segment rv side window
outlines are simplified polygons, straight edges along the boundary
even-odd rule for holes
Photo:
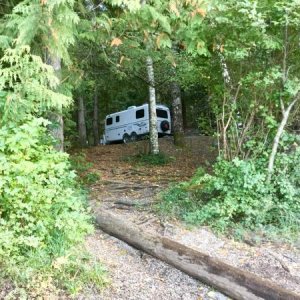
[[[156,109],[156,111],[157,117],[161,118],[168,119],[168,114],[166,110],[160,109]]]
[[[107,126],[112,125],[113,121],[112,117],[110,117],[106,119],[106,125],[109,125]]]
[[[144,114],[144,109],[139,109],[141,110],[137,110],[136,113],[136,119],[139,119],[144,117],[145,113]]]
[[[119,122],[120,120],[120,116],[116,116],[116,122]]]

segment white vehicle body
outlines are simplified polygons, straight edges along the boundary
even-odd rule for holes
[[[149,104],[145,104],[140,106],[131,106],[126,110],[107,115],[105,121],[105,130],[103,138],[104,145],[116,141],[122,141],[125,143],[133,141],[142,136],[149,134]],[[171,134],[171,121],[170,112],[169,108],[163,105],[156,105],[157,119],[157,129],[159,135],[166,135]]]

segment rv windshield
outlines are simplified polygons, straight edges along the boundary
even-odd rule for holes
[[[161,118],[168,119],[168,114],[166,110],[160,109],[156,109],[156,111],[157,117]]]

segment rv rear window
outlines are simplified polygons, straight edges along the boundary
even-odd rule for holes
[[[119,122],[120,120],[120,116],[116,116],[116,122]]]
[[[156,111],[157,117],[166,119],[168,118],[168,114],[166,110],[160,109],[156,109]]]
[[[106,119],[106,125],[112,125],[113,121],[112,117],[110,117]]]
[[[145,114],[144,111],[144,109],[139,109],[141,110],[137,110],[136,113],[136,119],[143,118]]]

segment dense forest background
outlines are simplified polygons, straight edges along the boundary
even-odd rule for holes
[[[188,205],[176,215],[194,224],[207,224],[222,232],[233,230],[263,230],[281,238],[292,239],[298,238],[299,231],[300,177],[299,118],[300,88],[299,75],[300,49],[299,45],[300,7],[298,0],[234,0],[222,1],[184,0],[153,0],[149,1],[127,0],[10,0],[0,2],[0,260],[3,278],[12,278],[22,286],[34,285],[51,278],[56,285],[61,284],[74,294],[86,280],[94,280],[100,287],[103,283],[103,268],[96,262],[86,267],[74,248],[92,230],[91,219],[85,200],[86,196],[78,182],[66,151],[76,147],[98,146],[102,133],[106,114],[125,109],[131,105],[163,103],[172,108],[174,143],[184,148],[184,130],[194,128],[201,134],[215,136],[219,157],[209,174],[200,168],[191,181],[172,188],[172,206],[165,198],[164,209],[172,211],[188,197]],[[157,134],[153,128],[150,139],[152,153],[158,154]],[[66,257],[67,252],[71,262],[64,264],[57,258]],[[73,283],[74,272],[80,272],[79,282]]]

